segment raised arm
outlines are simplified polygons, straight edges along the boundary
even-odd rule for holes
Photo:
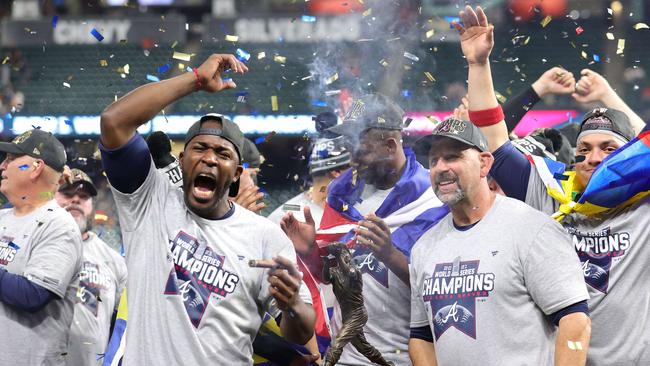
[[[101,142],[106,149],[116,149],[126,144],[132,137],[139,126],[147,122],[168,105],[185,96],[195,91],[203,90],[209,92],[216,92],[237,87],[232,80],[222,78],[221,74],[227,70],[231,70],[236,73],[244,73],[249,69],[232,55],[213,54],[197,69],[193,73],[188,72],[170,79],[144,85],[132,91],[107,107],[101,115]]]
[[[572,94],[573,98],[580,103],[589,103],[598,102],[602,103],[605,107],[619,110],[625,113],[628,117],[636,134],[639,134],[646,126],[645,122],[626,104],[614,90],[603,76],[589,69],[584,69],[580,72],[582,76],[576,85],[576,92]]]

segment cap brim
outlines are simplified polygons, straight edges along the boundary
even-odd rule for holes
[[[419,154],[428,154],[435,141],[442,138],[448,138],[453,139],[462,143],[470,147],[476,148],[482,151],[479,147],[464,140],[458,137],[451,135],[427,135],[420,138],[415,142],[414,147],[415,152]]]
[[[231,184],[229,188],[229,197],[235,197],[238,195],[239,191],[241,177],[236,181],[231,183]]]
[[[341,136],[357,136],[363,131],[363,127],[361,124],[354,122],[344,122],[344,123],[336,125],[325,130],[334,133]]]
[[[67,189],[71,186],[75,187],[73,186],[83,185],[82,189],[89,193],[92,197],[93,197],[97,196],[98,192],[94,184],[90,183],[86,181],[78,181],[71,184],[67,183],[66,183],[60,186],[59,191],[61,191]]]
[[[0,142],[0,152],[2,152],[16,154],[26,155],[26,153],[19,148],[16,144],[9,142]]]

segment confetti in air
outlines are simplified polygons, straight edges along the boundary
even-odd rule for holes
[[[104,38],[101,33],[94,28],[93,28],[90,33],[100,42],[104,40]]]
[[[303,15],[301,19],[304,22],[314,22],[316,21],[316,17],[315,16]]]
[[[248,62],[251,56],[250,53],[249,53],[245,51],[240,48],[239,47],[236,51],[236,55],[237,59],[243,62]]]
[[[172,58],[175,59],[187,62],[189,62],[191,58],[191,55],[186,53],[178,52],[174,52]]]
[[[234,35],[226,35],[225,38],[226,41],[233,42],[237,42],[239,38],[238,36]]]
[[[55,28],[56,28],[58,21],[58,15],[57,17],[56,15],[52,17],[52,27]]]

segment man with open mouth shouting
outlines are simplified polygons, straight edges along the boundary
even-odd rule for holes
[[[267,220],[229,201],[227,196],[237,194],[242,167],[241,154],[244,137],[237,125],[220,115],[205,115],[188,129],[183,152],[179,156],[183,182],[182,191],[170,185],[167,178],[155,169],[146,142],[135,130],[171,103],[196,91],[216,92],[237,87],[232,80],[222,78],[221,74],[229,70],[234,74],[243,74],[249,69],[233,56],[213,54],[197,69],[170,79],[140,87],[110,105],[101,115],[101,141],[102,161],[116,200],[125,247],[129,279],[127,284],[129,315],[123,364],[128,365],[236,365],[252,364],[252,342],[266,312],[278,319],[285,338],[303,345],[313,334],[314,314],[309,293],[301,283],[302,276],[295,264],[295,252],[290,241],[278,227]],[[249,267],[251,259],[264,259],[270,268]]]

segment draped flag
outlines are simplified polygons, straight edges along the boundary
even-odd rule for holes
[[[605,158],[593,173],[584,190],[580,192],[574,188],[575,172],[563,172],[563,164],[546,159],[529,156],[540,176],[546,185],[548,193],[560,203],[559,210],[551,216],[561,222],[567,215],[574,212],[586,215],[595,215],[612,209],[626,207],[650,195],[650,130],[641,134]]]
[[[126,337],[125,338],[128,311],[127,310],[127,300],[126,289],[124,289],[121,295],[116,319],[113,331],[106,351],[104,356],[104,360],[101,366],[119,366],[122,362],[122,358],[124,354]]]

